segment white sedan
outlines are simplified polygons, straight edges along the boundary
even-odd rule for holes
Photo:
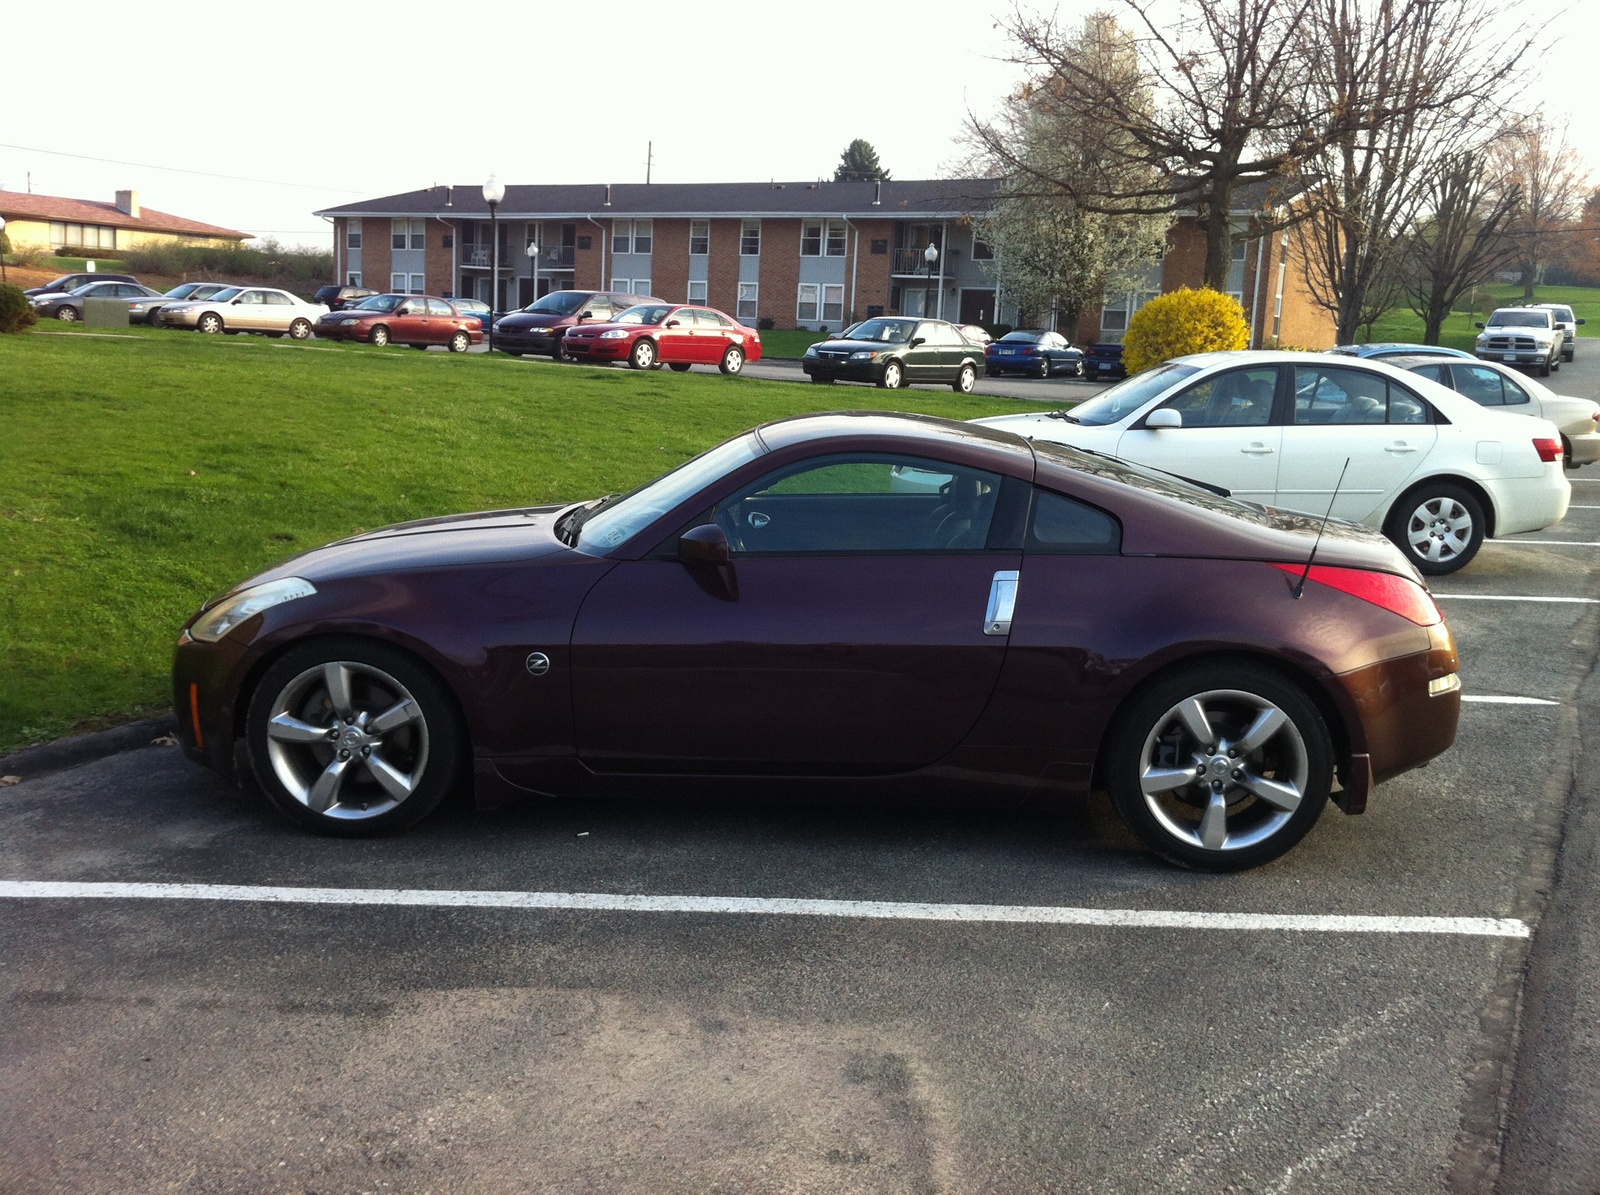
[[[1565,463],[1570,470],[1600,460],[1600,403],[1585,398],[1557,395],[1541,383],[1501,363],[1399,356],[1387,358],[1389,363],[1445,385],[1480,405],[1511,413],[1545,419],[1556,426],[1562,435]]]
[[[257,287],[229,287],[202,301],[173,303],[160,307],[159,322],[166,327],[190,328],[207,333],[260,332],[275,336],[288,335],[297,340],[311,337],[315,320],[328,311],[324,305],[308,303],[286,290]]]
[[[1484,538],[1542,529],[1564,518],[1572,491],[1563,473],[1561,440],[1555,425],[1486,409],[1439,384],[1380,362],[1326,354],[1246,351],[1182,356],[1133,376],[1070,411],[994,417],[975,421],[1028,436],[1087,448],[1225,489],[1242,499],[1322,516],[1327,513],[1382,529],[1423,573],[1451,573],[1471,561]]]

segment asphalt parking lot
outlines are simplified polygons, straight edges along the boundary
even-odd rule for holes
[[[1600,465],[1576,475],[1572,513],[1556,528],[1487,545],[1471,567],[1435,585],[1460,645],[1466,702],[1458,745],[1431,766],[1380,786],[1363,817],[1330,811],[1302,845],[1264,870],[1224,877],[1183,873],[1147,857],[1099,804],[1070,817],[762,805],[547,803],[482,814],[451,808],[406,836],[356,843],[308,837],[161,745],[0,788],[0,1192],[358,1192],[1592,1192],[1600,1188],[1600,942],[1589,922],[1597,891],[1596,766],[1582,739],[1599,712]],[[1550,380],[1556,390],[1600,397],[1600,347]],[[1015,381],[1031,393],[1080,383]]]

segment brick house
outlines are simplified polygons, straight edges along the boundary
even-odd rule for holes
[[[157,244],[174,243],[209,247],[235,245],[251,237],[246,233],[143,207],[138,190],[116,191],[114,203],[0,190],[0,216],[6,220],[5,233],[15,250],[36,247],[67,251],[70,256],[96,257]]]
[[[996,184],[987,178],[923,181],[514,185],[498,206],[499,274],[496,280],[489,210],[479,187],[440,186],[327,208],[316,213],[334,224],[336,270],[342,282],[383,290],[479,298],[504,311],[558,289],[610,289],[717,307],[747,322],[836,331],[852,321],[881,314],[923,314],[965,323],[1017,323],[1019,314],[1005,297],[1003,265],[972,229],[972,215],[986,209]],[[1299,343],[1331,343],[1331,319],[1323,336],[1302,288],[1280,268],[1286,249],[1269,236],[1240,241],[1235,271],[1256,344],[1270,338]],[[1079,322],[1076,340],[1119,339],[1133,310],[1154,293],[1199,283],[1204,250],[1199,225],[1182,216],[1169,234],[1168,251],[1134,293],[1108,296],[1104,309]],[[1251,213],[1239,213],[1239,229],[1248,233]],[[1047,313],[1026,313],[1034,324],[1051,316]],[[525,253],[531,243],[539,248],[536,262]]]

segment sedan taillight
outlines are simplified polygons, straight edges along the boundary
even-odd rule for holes
[[[1549,463],[1560,461],[1563,454],[1560,439],[1537,438],[1533,440],[1533,444],[1542,462]]]
[[[1309,570],[1308,579],[1346,593],[1379,606],[1422,626],[1430,626],[1443,621],[1442,615],[1430,594],[1421,586],[1406,578],[1389,573],[1332,566],[1313,566]],[[1305,564],[1273,563],[1274,567],[1298,579],[1306,571]]]

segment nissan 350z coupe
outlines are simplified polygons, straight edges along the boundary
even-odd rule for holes
[[[1159,856],[1195,868],[1233,871],[1278,857],[1310,830],[1330,798],[1348,814],[1363,811],[1373,785],[1446,751],[1456,736],[1460,689],[1453,638],[1415,569],[1378,532],[1239,502],[1160,473],[990,428],[925,417],[853,412],[786,419],[738,435],[625,496],[416,521],[353,537],[288,559],[211,601],[184,626],[172,672],[183,746],[189,755],[228,775],[240,753],[271,802],[300,825],[335,834],[374,834],[414,823],[460,786],[487,807],[521,796],[607,793],[866,800],[1010,807],[1065,805],[1103,787],[1131,829]]]

